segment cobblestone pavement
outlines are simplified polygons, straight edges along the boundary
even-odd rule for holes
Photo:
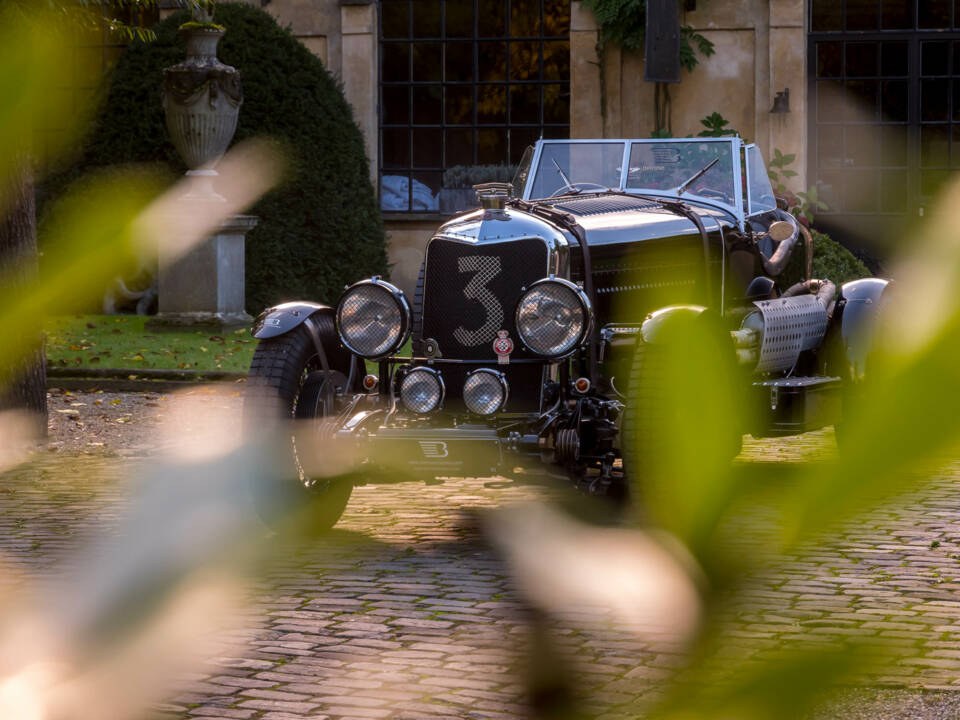
[[[546,490],[495,478],[359,487],[335,532],[305,547],[286,547],[272,538],[277,561],[255,582],[256,624],[239,638],[240,646],[206,673],[192,675],[179,693],[156,710],[168,718],[293,720],[297,718],[502,718],[527,716],[524,660],[531,632],[531,613],[517,593],[503,565],[484,542],[470,511],[542,497]],[[960,506],[953,472],[936,477],[920,494],[871,512],[802,554],[777,559],[766,572],[750,579],[737,601],[724,606],[728,624],[719,656],[763,659],[798,643],[887,639],[898,651],[894,661],[864,669],[857,681],[867,685],[960,691]],[[52,571],[65,552],[115,518],[123,485],[121,472],[104,464],[115,455],[141,456],[149,452],[150,413],[162,413],[166,396],[80,394],[51,397],[51,456],[79,452],[68,475],[42,457],[0,481],[0,589],[23,573]],[[556,649],[574,671],[591,713],[601,717],[636,717],[635,701],[648,699],[685,659],[681,647],[641,640],[585,607],[550,621]],[[828,460],[835,451],[831,430],[796,439],[748,441],[736,467],[750,481],[791,482],[791,467]],[[220,392],[210,399],[233,411],[240,409],[237,394]],[[877,713],[861,717],[928,717]],[[83,473],[85,463],[98,472]]]

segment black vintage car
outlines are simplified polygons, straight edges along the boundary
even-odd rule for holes
[[[429,241],[414,298],[377,276],[348,286],[335,308],[304,301],[272,306],[257,318],[253,334],[260,340],[250,370],[246,416],[261,428],[291,418],[310,420],[317,433],[298,433],[284,495],[313,508],[312,519],[320,527],[332,526],[342,514],[354,483],[370,479],[530,473],[561,475],[590,493],[624,496],[630,474],[641,472],[660,449],[663,368],[657,349],[670,342],[672,328],[693,324],[701,332],[703,368],[718,369],[752,411],[715,429],[728,437],[727,456],[738,453],[743,432],[763,437],[801,433],[839,422],[846,390],[862,380],[870,342],[867,330],[888,282],[878,279],[857,280],[836,288],[830,281],[811,278],[812,242],[790,213],[777,205],[759,149],[736,138],[665,140],[543,140],[528,150],[514,183],[477,186],[481,208],[449,219]],[[304,442],[348,450],[355,466],[333,477],[300,463]],[[776,282],[806,235],[806,277],[787,288]]]

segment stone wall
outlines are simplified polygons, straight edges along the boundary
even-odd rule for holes
[[[756,141],[767,158],[777,147],[785,153],[797,153],[795,189],[805,187],[806,103],[806,82],[804,0],[698,0],[696,10],[687,13],[683,20],[714,43],[717,54],[700,62],[691,74],[684,71],[682,83],[670,86],[673,134],[680,137],[701,131],[700,119],[717,110],[745,137]],[[644,64],[642,55],[609,48],[604,54],[601,74],[596,50],[597,28],[594,16],[577,1],[573,2],[571,38],[572,137],[648,137],[654,127],[654,85],[643,81]],[[790,114],[773,116],[770,112],[775,92],[790,88]],[[606,92],[605,113],[602,109],[601,78]]]

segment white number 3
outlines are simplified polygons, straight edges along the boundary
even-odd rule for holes
[[[476,330],[468,330],[461,325],[453,333],[455,339],[466,347],[473,347],[493,340],[502,325],[504,317],[502,305],[496,296],[486,287],[501,271],[500,258],[495,256],[465,256],[458,259],[458,269],[460,273],[475,273],[464,289],[464,296],[469,300],[475,300],[481,304],[485,312],[485,320]]]

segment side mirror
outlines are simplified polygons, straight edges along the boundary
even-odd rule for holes
[[[769,227],[767,233],[768,237],[775,242],[779,243],[788,239],[794,235],[794,226],[788,221],[774,221]]]

